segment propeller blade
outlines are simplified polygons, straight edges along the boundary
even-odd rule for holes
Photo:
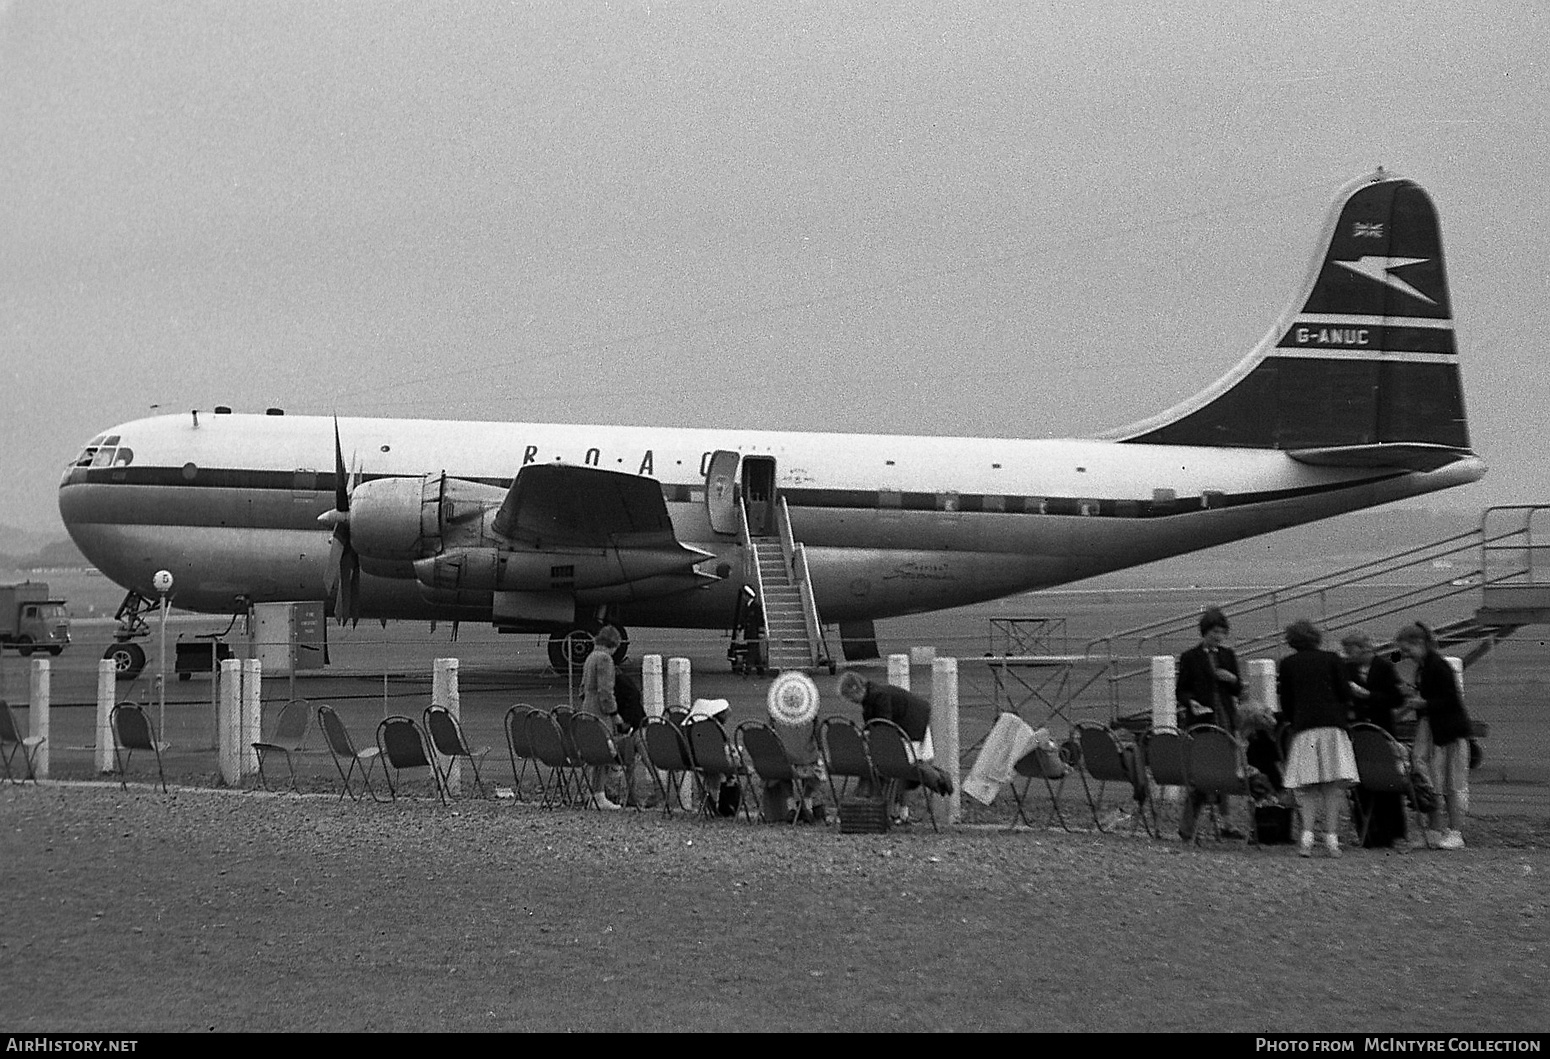
[[[341,582],[348,585],[345,602],[345,609],[352,627],[358,625],[360,616],[359,612],[360,592],[360,570],[359,561],[352,550],[348,553],[349,567],[348,576]]]
[[[334,422],[335,444],[335,508],[336,512],[349,513],[349,491],[347,487],[347,473],[343,455],[338,423],[336,415]]]
[[[350,495],[353,490],[355,476],[346,471],[337,415],[334,419],[335,449],[335,508],[319,516],[319,521],[333,528],[326,580],[328,590],[333,600],[335,616],[341,626],[359,623],[359,559],[350,543]]]
[[[344,544],[336,538],[330,541],[330,554],[324,573],[324,587],[330,598],[334,598],[340,579],[340,564],[343,558]],[[336,614],[338,609],[336,605]]]

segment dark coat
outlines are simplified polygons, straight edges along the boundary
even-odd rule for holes
[[[1434,745],[1440,747],[1459,739],[1470,738],[1471,724],[1465,709],[1453,669],[1444,657],[1435,651],[1430,651],[1417,666],[1416,691],[1426,704],[1417,712],[1428,720]]]
[[[1181,728],[1203,723],[1213,723],[1232,731],[1237,729],[1237,699],[1241,691],[1242,683],[1235,654],[1229,647],[1214,648],[1214,659],[1203,643],[1183,652],[1179,660],[1176,684],[1176,696]],[[1218,667],[1234,674],[1232,681],[1218,679],[1215,672]],[[1191,700],[1200,704],[1199,709],[1189,706]]]
[[[1342,660],[1331,652],[1318,649],[1305,649],[1283,658],[1279,663],[1277,685],[1282,717],[1290,723],[1294,732],[1325,727],[1346,728],[1350,722],[1352,701]]]
[[[1374,656],[1365,677],[1361,675],[1359,666],[1352,660],[1344,660],[1347,680],[1369,691],[1370,695],[1365,699],[1353,695],[1352,702],[1356,720],[1372,723],[1393,734],[1395,714],[1403,706],[1404,690],[1397,667],[1386,658]]]
[[[868,681],[862,701],[863,719],[867,721],[880,718],[892,721],[902,729],[910,740],[917,742],[924,740],[929,726],[931,706],[927,700],[904,689],[888,684],[878,684]]]

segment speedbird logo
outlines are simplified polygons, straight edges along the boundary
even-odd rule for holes
[[[1377,256],[1363,256],[1353,261],[1337,260],[1333,263],[1403,293],[1433,305],[1438,304],[1433,300],[1402,279],[1392,274],[1393,270],[1424,262],[1430,259]]]

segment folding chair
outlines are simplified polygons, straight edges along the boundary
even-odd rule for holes
[[[925,788],[926,779],[916,756],[913,743],[899,726],[891,720],[878,718],[867,722],[865,730],[866,749],[877,778],[890,786],[885,798],[885,804],[891,804],[893,799],[888,796],[897,791],[900,784],[911,783],[920,785],[934,832],[939,829],[935,818],[931,791]]]
[[[535,758],[531,745],[527,722],[528,713],[537,712],[531,705],[519,703],[511,707],[507,712],[503,723],[513,775],[513,792],[516,799],[521,801],[521,783],[529,761]]]
[[[688,810],[682,801],[681,786],[683,776],[692,772],[692,758],[686,737],[678,726],[662,718],[648,717],[642,728],[648,767],[662,800],[664,815],[671,816],[671,800],[676,796],[680,809]],[[667,783],[665,789],[662,780],[665,772]]]
[[[261,786],[267,790],[264,762],[267,754],[278,753],[284,756],[289,772],[289,790],[298,790],[292,752],[301,752],[310,720],[309,703],[304,699],[293,699],[286,703],[279,712],[268,738],[251,744],[257,756]]]
[[[22,737],[7,701],[0,698],[0,767],[3,767],[5,778],[15,783],[24,783],[28,777],[37,783],[34,769],[37,751],[46,740],[43,736]],[[21,780],[16,780],[12,772],[12,762],[19,751],[22,756],[22,762],[26,767],[26,776]]]
[[[1184,747],[1184,769],[1190,792],[1213,796],[1248,796],[1247,767],[1243,744],[1227,730],[1213,724],[1200,724],[1190,728]],[[1251,844],[1259,845],[1257,821],[1251,814],[1249,835]],[[1197,845],[1200,840],[1200,829],[1196,826],[1193,840]],[[1222,823],[1216,821],[1219,837]]]
[[[541,806],[545,808],[570,802],[570,785],[567,775],[572,768],[571,760],[566,748],[566,741],[555,715],[536,708],[527,715],[528,741],[539,767],[537,771],[541,790]],[[543,768],[549,769],[550,777],[547,783],[543,777]]]
[[[1374,794],[1402,794],[1412,808],[1417,804],[1411,772],[1408,766],[1408,752],[1391,734],[1379,726],[1366,722],[1352,724],[1348,731],[1358,771],[1358,784],[1361,789]],[[1355,814],[1360,845],[1365,845],[1370,831],[1373,813]],[[1416,810],[1418,832],[1425,836],[1425,821],[1423,815]]]
[[[1036,747],[1013,764],[1014,774],[1025,778],[1023,790],[1019,795],[1015,775],[1010,785],[1016,805],[1016,814],[1009,830],[1014,829],[1019,819],[1030,828],[1035,826],[1028,818],[1025,811],[1025,800],[1034,780],[1039,779],[1043,781],[1050,799],[1053,818],[1058,821],[1063,830],[1070,831],[1059,805],[1059,795],[1072,768],[1057,751],[1046,747]],[[1051,780],[1059,780],[1059,786],[1053,786]],[[1048,817],[1044,826],[1048,828]]]
[[[700,779],[702,814],[709,816],[710,799],[728,778],[738,786],[739,804],[747,820],[753,820],[748,808],[751,783],[744,783],[749,773],[736,750],[731,744],[721,723],[713,717],[706,717],[689,724],[686,731],[692,755],[694,772]]]
[[[757,776],[762,788],[774,783],[788,783],[793,793],[793,805],[788,822],[795,824],[801,816],[802,790],[806,776],[800,775],[792,761],[780,736],[768,723],[752,719],[738,726],[734,735],[735,740],[742,748],[745,760]],[[761,821],[769,822],[762,793],[757,802]]]
[[[573,776],[581,768],[582,762],[572,736],[573,722],[579,711],[563,705],[554,707],[552,714],[559,728],[568,761],[568,766]]]
[[[489,753],[490,747],[470,748],[459,722],[446,707],[432,703],[423,713],[424,722],[433,746],[438,753],[449,758],[463,758],[468,761],[474,773],[476,788],[481,798],[485,796],[478,763]],[[442,787],[450,793],[450,761],[447,772],[442,777]]]
[[[864,784],[869,785],[873,794],[880,797],[876,774],[869,756],[865,739],[860,729],[848,717],[832,716],[822,720],[819,731],[819,740],[833,799],[837,810],[852,779],[858,789]],[[840,778],[840,786],[835,788],[835,779]]]
[[[1075,734],[1081,750],[1081,777],[1095,826],[1100,831],[1107,831],[1100,818],[1098,807],[1102,802],[1106,785],[1111,782],[1123,783],[1129,787],[1135,806],[1131,819],[1132,832],[1138,821],[1150,836],[1151,827],[1145,813],[1146,782],[1133,753],[1127,758],[1110,728],[1091,721],[1077,724]],[[1099,781],[1099,796],[1094,799],[1087,777]]]
[[[1161,788],[1167,786],[1177,787],[1188,791],[1188,781],[1184,765],[1188,735],[1175,729],[1151,729],[1141,737],[1140,748],[1143,766],[1153,785],[1149,793],[1153,835],[1161,835],[1161,823],[1158,809]]]
[[[115,738],[115,762],[120,775],[122,788],[127,789],[126,771],[135,750],[149,750],[155,753],[163,793],[168,793],[161,758],[161,751],[170,748],[170,743],[156,741],[149,718],[140,706],[130,703],[123,703],[114,707],[110,713],[110,724]],[[130,752],[120,763],[119,756],[120,748]]]
[[[571,721],[571,737],[582,764],[583,781],[592,796],[583,803],[595,807],[598,794],[606,795],[601,779],[596,787],[592,786],[591,775],[594,770],[604,770],[615,767],[623,767],[624,763],[616,748],[607,725],[600,716],[590,713],[576,713]]]
[[[360,796],[351,789],[350,781],[358,765],[361,770],[365,791],[371,795],[374,801],[380,800],[371,786],[369,779],[371,768],[380,754],[380,749],[374,745],[357,751],[345,726],[331,706],[321,704],[317,709],[318,723],[325,737],[325,741],[341,777],[342,785],[340,800],[348,793],[357,802]],[[348,771],[339,762],[343,759],[350,762]]]
[[[383,761],[391,798],[395,801],[397,796],[394,774],[410,768],[430,768],[439,801],[445,806],[446,800],[441,773],[428,747],[424,732],[412,718],[401,716],[389,716],[379,723],[376,733],[376,739]]]

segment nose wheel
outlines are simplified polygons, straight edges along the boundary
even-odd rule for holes
[[[132,680],[143,670],[146,660],[144,652],[138,644],[126,641],[112,643],[104,653],[103,657],[113,662],[117,680]]]

